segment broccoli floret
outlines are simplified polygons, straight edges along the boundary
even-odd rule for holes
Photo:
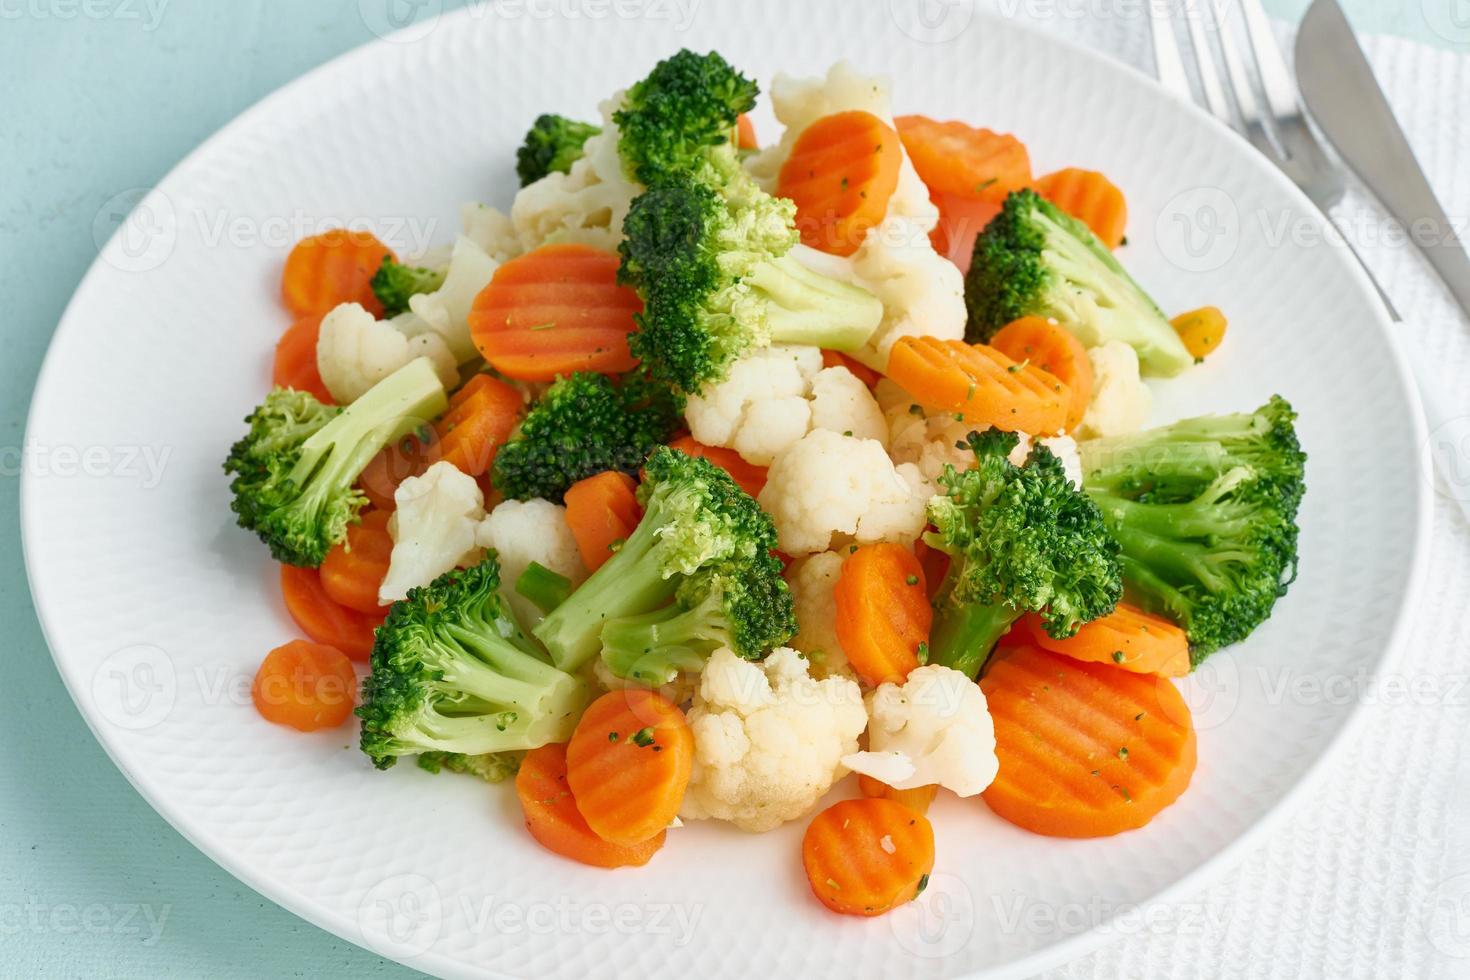
[[[776,547],[776,531],[768,515],[719,466],[663,446],[650,455],[638,495],[645,511],[640,523],[620,548],[569,597],[532,630],[550,652],[554,663],[563,670],[577,670],[600,651],[604,623],[656,611],[672,600],[684,581],[707,567],[751,563]]]
[[[566,173],[574,162],[582,156],[585,141],[601,132],[600,126],[574,120],[555,114],[543,114],[534,121],[517,152],[516,170],[522,188],[554,172]]]
[[[681,403],[666,388],[633,374],[616,383],[599,373],[576,373],[551,385],[522,422],[514,436],[497,451],[493,466],[493,483],[508,499],[546,498],[560,503],[566,490],[577,481],[610,469],[635,475],[651,450],[666,441],[681,422]]]
[[[429,752],[419,755],[417,761],[420,768],[436,774],[444,770],[462,774],[473,775],[489,783],[499,783],[514,777],[518,771],[524,754],[519,752],[494,753],[483,755],[467,755],[443,752]]]
[[[651,187],[669,175],[687,172],[710,160],[710,151],[717,152],[722,170],[739,163],[735,151],[737,118],[754,107],[759,90],[757,84],[741,75],[716,52],[700,55],[686,49],[659,63],[648,76],[627,90],[623,106],[612,116],[619,129],[619,153],[630,176]]]
[[[986,342],[1004,325],[1023,316],[1034,315],[1057,319],[1090,348],[1117,339],[1136,349],[1144,373],[1171,376],[1182,372],[1195,361],[1159,308],[1085,225],[1029,189],[1009,194],[1000,213],[976,239],[965,290],[968,315],[966,338],[970,343]]]
[[[698,672],[716,649],[724,646],[745,659],[757,660],[795,635],[797,627],[793,598],[782,576],[782,564],[770,553],[762,553],[751,562],[710,568],[684,580],[678,589],[675,603],[665,608],[608,622],[601,632],[602,658],[615,675],[654,687],[671,682],[679,671]]]
[[[930,642],[930,660],[976,677],[999,637],[1025,612],[1039,612],[1048,634],[1060,639],[1073,635],[1080,625],[1113,611],[1123,591],[1117,549],[1095,504],[1068,480],[1062,463],[1043,444],[1034,445],[1023,466],[1017,467],[1006,459],[1018,443],[1017,435],[993,429],[967,438],[977,464],[962,473],[949,466],[939,480],[944,492],[929,504],[929,518],[936,530],[925,535],[926,543],[951,555],[950,567],[935,601],[936,614]]]
[[[384,447],[426,424],[446,408],[446,394],[429,360],[420,358],[388,376],[343,410],[323,405],[306,393],[277,387],[248,418],[249,433],[233,445],[223,468],[234,477],[232,506],[240,525],[254,532],[267,544],[276,560],[297,566],[318,567],[333,546],[341,541],[368,499],[354,484],[365,467]]]
[[[655,377],[691,395],[724,376],[730,362],[749,350],[773,343],[792,343],[848,351],[862,347],[884,316],[882,302],[864,289],[809,270],[790,253],[798,241],[792,201],[768,196],[742,173],[716,188],[692,173],[671,175],[634,200],[624,224],[619,279],[638,289],[646,308],[635,316],[639,329],[629,336],[630,347]]]
[[[1271,614],[1274,605],[1295,578],[1297,563],[1297,513],[1304,490],[1305,456],[1294,433],[1294,414],[1287,401],[1276,396],[1254,413],[1190,419],[1135,435],[1082,443],[1084,485],[1120,545],[1124,581],[1129,598],[1147,610],[1175,620],[1187,631],[1195,665],[1216,649],[1244,639]]]
[[[370,282],[371,289],[383,307],[386,316],[391,317],[409,310],[409,298],[416,294],[434,292],[442,286],[447,274],[447,268],[435,269],[405,265],[399,262],[390,255],[385,257]]]
[[[547,664],[521,631],[499,593],[499,563],[493,552],[471,569],[449,571],[428,586],[412,589],[406,599],[394,605],[378,631],[371,656],[371,673],[364,681],[360,708],[362,748],[378,768],[389,768],[400,756],[434,752],[473,756],[525,750],[569,738],[588,697],[584,682]]]

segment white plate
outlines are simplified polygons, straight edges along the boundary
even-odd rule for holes
[[[1292,232],[1317,229],[1307,202],[1234,136],[1126,69],[1007,23],[980,18],[947,44],[918,41],[888,12],[907,3],[574,4],[576,19],[487,4],[349,54],[271,96],[206,143],[151,193],[84,280],[58,329],[34,398],[23,492],[26,555],[38,610],[62,676],[100,741],[151,804],[195,844],[257,890],[328,930],[426,970],[449,975],[845,975],[857,977],[1031,974],[1129,929],[1128,908],[1188,892],[1277,818],[1356,715],[1355,687],[1385,670],[1421,570],[1428,492],[1417,465],[1422,423],[1365,282],[1339,251]],[[378,774],[357,754],[350,729],[310,738],[263,723],[249,706],[248,683],[264,652],[293,635],[264,548],[232,523],[220,461],[266,385],[271,348],[287,320],[275,297],[280,263],[292,240],[315,227],[367,219],[397,247],[450,239],[462,200],[509,204],[513,147],[535,113],[550,110],[591,117],[596,102],[680,46],[718,49],[765,84],[778,69],[813,74],[842,56],[896,79],[896,109],[970,120],[1023,136],[1040,172],[1074,163],[1107,171],[1127,192],[1133,216],[1125,261],[1170,310],[1216,302],[1231,315],[1231,337],[1209,364],[1160,390],[1159,415],[1252,408],[1275,391],[1296,403],[1310,460],[1299,580],[1268,625],[1188,681],[1200,728],[1198,774],[1184,798],[1143,831],[1098,841],[1057,841],[1015,830],[974,800],[937,806],[938,867],[923,901],[871,922],[829,915],[808,896],[797,858],[800,823],[758,838],[711,825],[679,829],[647,869],[609,873],[583,868],[537,849],[522,831],[513,792],[403,766]],[[661,18],[692,8],[691,23]]]

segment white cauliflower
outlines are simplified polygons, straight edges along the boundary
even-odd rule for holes
[[[394,542],[387,573],[379,588],[379,602],[384,605],[406,598],[410,589],[426,585],[442,574],[473,559],[480,549],[477,540],[477,529],[485,517],[483,494],[477,481],[448,462],[440,461],[429,467],[423,475],[405,479],[394,492],[396,509],[389,526]]]
[[[868,750],[843,756],[843,765],[900,790],[938,784],[962,797],[975,796],[989,785],[998,773],[994,728],[984,694],[976,683],[960,672],[944,666],[930,665],[913,670],[902,685],[884,683],[868,696]]]
[[[792,647],[806,654],[812,665],[813,676],[852,675],[847,659],[836,634],[836,610],[834,592],[846,554],[840,552],[821,552],[793,562],[787,572],[788,585],[793,597],[799,633],[789,642]]]
[[[1152,410],[1152,392],[1141,378],[1137,353],[1129,344],[1121,341],[1111,341],[1087,351],[1093,369],[1094,383],[1092,397],[1077,433],[1082,439],[1130,434],[1141,430],[1147,423]]]
[[[497,263],[503,263],[521,254],[522,248],[510,217],[496,208],[473,202],[462,205],[461,212],[463,235],[472,241]]]
[[[317,366],[324,384],[338,404],[350,404],[384,378],[419,357],[428,358],[446,388],[458,382],[457,360],[443,339],[433,332],[408,336],[391,321],[379,321],[359,304],[347,303],[336,307],[323,317],[317,342]]]
[[[750,832],[763,832],[807,814],[845,771],[840,758],[855,752],[866,721],[860,689],[855,681],[842,677],[810,678],[807,661],[795,649],[777,648],[760,664],[744,660],[723,647],[713,654],[701,675],[699,690],[687,715],[696,747],[690,780],[679,814],[684,819],[722,819]]]
[[[915,540],[925,525],[925,507],[934,490],[913,463],[894,466],[880,440],[855,438],[820,428],[812,431],[774,461],[758,501],[776,523],[780,550],[794,557],[832,549],[834,542],[863,544],[885,541],[907,544]]]
[[[774,345],[751,353],[732,364],[724,380],[705,386],[701,393],[688,399],[684,415],[694,438],[705,445],[731,448],[754,465],[766,466],[814,427],[887,441],[887,433],[882,414],[867,387],[844,367],[822,368],[822,353],[817,347]]]
[[[533,561],[569,579],[576,585],[588,576],[575,540],[566,522],[564,507],[541,499],[524,501],[507,500],[496,506],[478,527],[477,544],[497,550],[501,569],[502,590],[521,623],[529,627],[539,622],[543,615],[532,603],[514,591],[514,583]]]
[[[575,242],[611,251],[615,250],[622,236],[622,223],[634,198],[643,188],[625,175],[618,150],[619,132],[611,117],[624,100],[620,92],[600,105],[603,121],[602,131],[585,142],[583,156],[574,162],[567,173],[554,172],[520,190],[512,203],[511,216],[521,247],[529,251],[549,241]]]
[[[403,329],[409,333],[432,333],[442,338],[454,356],[457,364],[463,364],[479,356],[468,326],[468,316],[476,296],[490,281],[499,265],[482,247],[469,237],[462,235],[456,239],[449,259],[446,277],[440,288],[434,292],[417,294],[409,297],[409,312],[394,320],[395,324],[403,321]]]

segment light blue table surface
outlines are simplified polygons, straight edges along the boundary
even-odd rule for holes
[[[59,680],[35,620],[20,554],[15,463],[36,371],[64,305],[96,253],[92,230],[99,207],[120,190],[151,185],[195,145],[263,95],[331,57],[374,38],[363,20],[381,16],[384,3],[437,10],[433,0],[0,0],[0,388],[0,609],[5,648],[0,686],[0,977],[60,976],[251,977],[377,977],[417,975],[304,923],[236,881],[174,832],[131,788],[93,739]],[[1350,0],[1357,28],[1445,45],[1426,20],[1426,11],[1456,0]],[[1273,15],[1296,18],[1308,0],[1267,0]]]

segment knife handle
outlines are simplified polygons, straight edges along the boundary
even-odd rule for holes
[[[1466,519],[1470,522],[1470,415],[1455,409],[1445,396],[1438,380],[1438,373],[1413,341],[1401,331],[1396,339],[1416,381],[1428,431],[1427,441],[1422,450],[1422,462],[1427,476],[1438,491],[1455,502]]]

